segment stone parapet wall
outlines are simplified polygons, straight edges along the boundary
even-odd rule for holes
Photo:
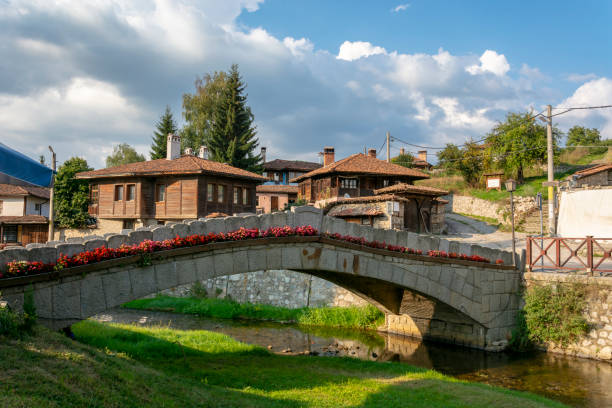
[[[369,303],[357,295],[326,280],[307,274],[286,270],[268,270],[214,278],[201,281],[209,297],[229,298],[242,303],[247,302],[257,304],[265,304],[290,308],[315,307],[335,307],[364,306]],[[180,286],[162,292],[174,296],[189,296],[192,284]]]
[[[535,285],[551,285],[578,284],[586,286],[586,306],[583,314],[590,327],[590,331],[581,339],[565,348],[552,344],[541,345],[541,347],[551,352],[608,361],[612,361],[612,277],[590,277],[582,275],[547,273],[537,273],[533,272],[524,274],[527,287]]]

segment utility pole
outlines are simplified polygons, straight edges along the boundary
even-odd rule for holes
[[[52,175],[50,192],[49,209],[49,224],[48,237],[48,241],[54,240],[54,189],[56,166],[56,154],[53,150],[51,146],[49,146],[49,149],[52,154]]]
[[[550,183],[548,186],[548,231],[551,236],[555,234],[554,199],[554,188],[552,184],[554,180],[554,161],[553,144],[552,121],[552,109],[551,105],[547,105],[547,164],[548,182]]]
[[[387,162],[390,162],[390,132],[387,131],[386,134],[386,148],[387,158]]]

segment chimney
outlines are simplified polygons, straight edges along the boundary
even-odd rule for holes
[[[167,160],[172,160],[176,159],[180,157],[181,139],[180,135],[176,135],[169,132],[167,139]]]
[[[368,150],[368,156],[371,157],[376,158],[376,149],[372,148],[371,148],[369,149]]]
[[[405,150],[404,148],[400,148],[400,155],[405,155]]]
[[[422,151],[418,151],[418,159],[423,161],[426,162],[427,162],[427,151],[425,150],[420,150]]]
[[[267,148],[265,147],[261,147],[261,155],[260,153],[262,160],[263,161],[261,162],[266,163],[266,154]]]
[[[184,155],[189,156],[193,156],[193,149],[190,147],[189,147],[184,150]]]
[[[334,147],[331,147],[327,146],[329,147],[324,147],[323,156],[323,166],[327,166],[335,162],[335,151]]]
[[[208,160],[208,148],[205,146],[200,146],[199,150],[198,155],[199,158]]]

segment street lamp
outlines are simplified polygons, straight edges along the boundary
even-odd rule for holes
[[[510,194],[511,217],[512,227],[512,249],[513,259],[512,257],[513,266],[516,266],[516,262],[515,239],[515,233],[514,214],[513,193],[516,189],[517,182],[513,179],[509,179],[505,181],[505,185],[506,189]]]

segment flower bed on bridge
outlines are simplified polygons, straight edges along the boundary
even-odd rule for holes
[[[136,245],[123,245],[118,248],[108,248],[104,246],[90,251],[85,251],[69,257],[62,253],[55,263],[46,264],[35,261],[14,261],[7,263],[7,272],[4,274],[0,272],[0,279],[5,278],[34,275],[56,271],[72,267],[90,264],[107,260],[131,256],[148,254],[171,249],[204,245],[211,243],[275,237],[304,236],[318,236],[318,231],[311,226],[303,226],[295,227],[286,226],[282,227],[272,227],[265,230],[240,228],[239,230],[226,233],[210,233],[206,235],[192,235],[182,238],[178,236],[172,239],[161,241],[146,240]],[[408,254],[423,255],[423,251],[401,246],[388,244],[376,241],[367,241],[363,238],[333,234],[323,234],[325,237],[373,248]],[[469,256],[464,254],[448,253],[444,251],[437,251],[429,250],[426,255],[432,257],[466,260],[476,262],[490,263],[490,260],[476,255]],[[502,264],[501,260],[497,260],[496,264]]]

